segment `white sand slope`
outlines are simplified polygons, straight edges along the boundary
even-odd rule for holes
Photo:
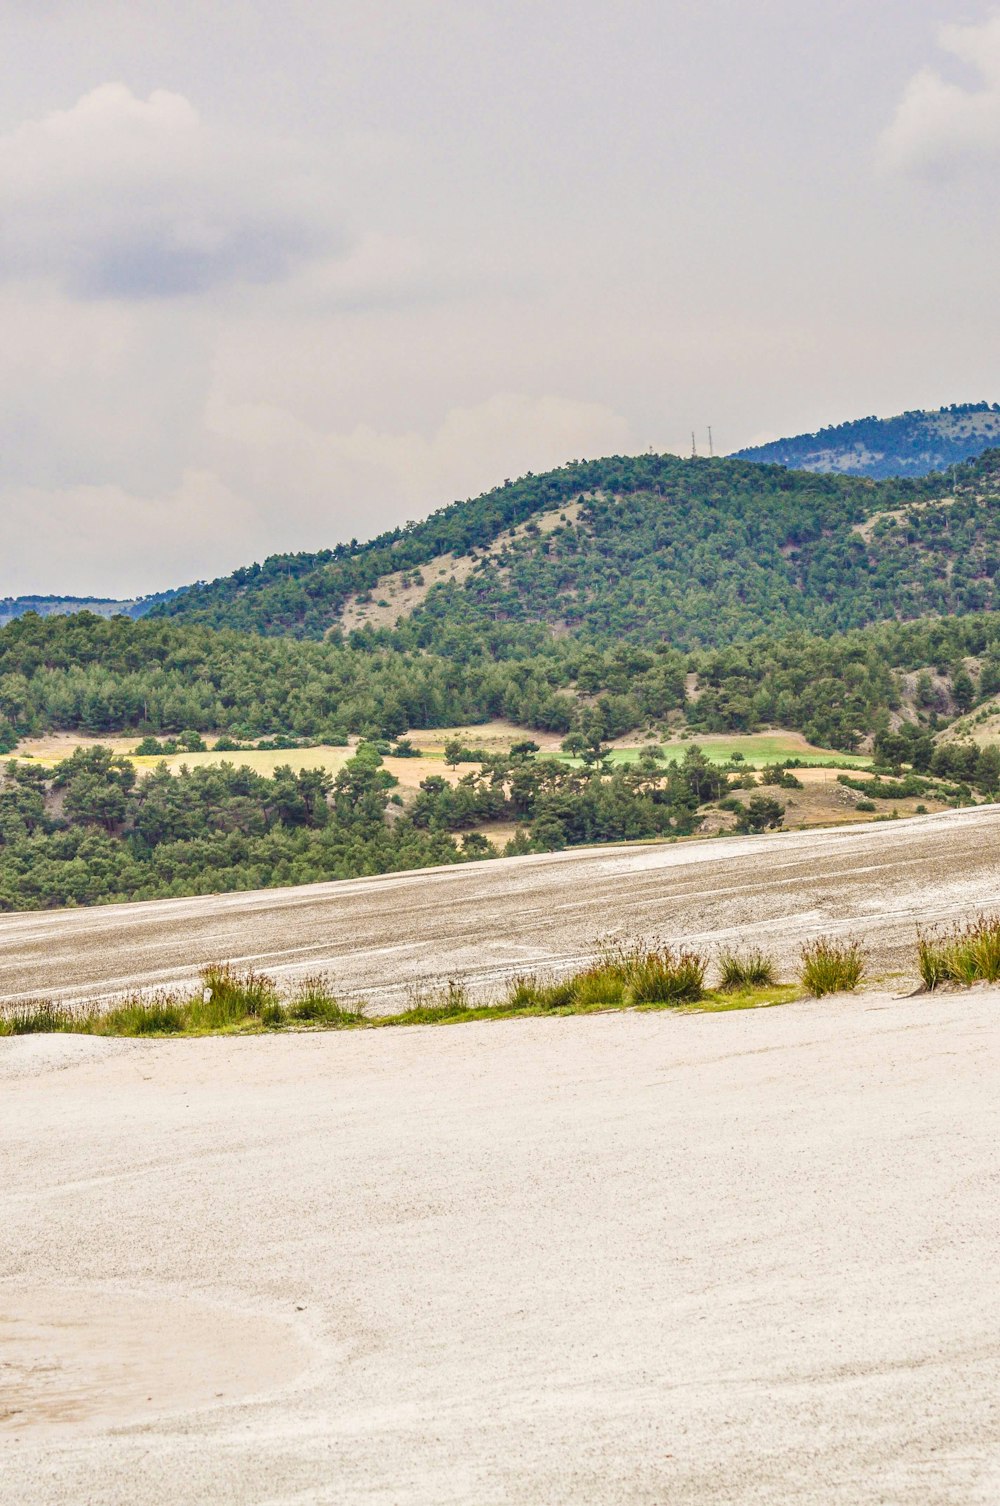
[[[997,1199],[1000,993],[902,1000],[879,994],[727,1015],[620,1014],[397,1031],[151,1042],[0,1040],[0,1501],[8,1506],[453,1506],[995,1506],[1000,1497],[1000,1322]]]
[[[673,844],[589,849],[288,889],[0,917],[0,998],[99,998],[133,988],[177,987],[195,982],[199,965],[224,960],[256,965],[285,981],[326,969],[340,995],[368,997],[378,1009],[403,1008],[412,984],[459,976],[486,992],[514,971],[567,966],[590,954],[600,935],[630,933],[688,942],[709,953],[720,940],[754,939],[775,953],[785,972],[796,964],[800,943],[820,932],[859,934],[870,945],[875,973],[899,969],[915,973],[915,926],[1000,906],[1000,805],[858,827]]]

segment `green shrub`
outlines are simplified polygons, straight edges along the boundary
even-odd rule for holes
[[[923,986],[930,991],[948,982],[967,987],[976,981],[997,982],[1000,978],[1000,914],[982,916],[965,925],[918,935],[918,963]]]
[[[862,946],[857,941],[820,938],[801,948],[801,982],[810,994],[818,998],[828,994],[853,991],[865,977],[866,959]]]
[[[733,992],[742,989],[772,987],[775,983],[775,968],[773,958],[758,947],[749,947],[742,951],[729,948],[721,950],[718,957],[719,987],[722,991]]]

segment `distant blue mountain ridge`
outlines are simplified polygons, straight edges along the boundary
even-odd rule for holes
[[[179,593],[176,588],[167,591],[130,599],[119,599],[92,597],[32,595],[0,598],[0,627],[30,612],[43,616],[67,615],[84,611],[106,618],[122,614],[135,619],[143,617],[155,606],[171,599]]]
[[[945,406],[937,410],[913,410],[885,420],[872,416],[735,452],[733,458],[764,464],[781,464],[791,469],[872,477],[876,479],[923,476],[974,458],[1000,444],[1000,404],[983,402]]]

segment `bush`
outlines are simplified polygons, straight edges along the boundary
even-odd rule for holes
[[[758,948],[750,947],[743,951],[735,949],[723,949],[718,955],[718,965],[720,976],[719,987],[722,991],[733,992],[741,989],[771,987],[776,982],[773,957]]]
[[[855,810],[868,813],[875,812],[877,808],[874,802],[864,798],[857,801],[855,805]]]
[[[1000,979],[1000,914],[982,916],[964,926],[955,926],[949,930],[918,934],[918,964],[924,988],[931,991],[945,983],[968,986],[977,981],[996,982]]]
[[[750,797],[748,806],[734,797],[719,801],[719,808],[733,813],[736,817],[735,831],[742,834],[759,834],[768,829],[781,827],[785,814],[785,807],[775,797],[756,794]]]
[[[804,787],[801,781],[786,768],[781,765],[771,765],[762,772],[761,781],[765,786],[775,786],[792,789],[800,789]]]
[[[836,992],[848,992],[854,990],[865,977],[866,959],[862,946],[857,941],[820,938],[802,947],[801,953],[801,981],[810,994],[817,998]]]

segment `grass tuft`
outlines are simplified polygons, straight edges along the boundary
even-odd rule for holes
[[[743,949],[725,948],[718,954],[719,987],[722,992],[735,992],[751,988],[766,988],[775,986],[775,965],[772,957],[756,946]]]
[[[68,1024],[69,1013],[65,1006],[54,1004],[46,1000],[31,1000],[7,1008],[0,1016],[0,1036],[12,1036],[63,1031],[70,1028]]]
[[[861,944],[853,940],[838,940],[830,938],[820,938],[801,948],[801,982],[808,992],[816,998],[839,992],[849,992],[856,989],[865,976],[866,957]]]
[[[358,1017],[358,1011],[341,1005],[336,998],[328,975],[324,973],[306,975],[301,981],[287,1006],[270,1006],[270,1018],[265,1019],[266,1024],[277,1026],[290,1022],[316,1024],[330,1026],[352,1022]]]
[[[277,987],[271,978],[251,968],[241,973],[228,964],[206,966],[201,972],[202,988],[201,1000],[192,1000],[188,1007],[190,1024],[196,1028],[207,1029],[224,1028],[239,1024],[248,1019],[262,1019],[266,1015],[272,1016],[279,1003]]]
[[[697,1002],[703,997],[706,964],[698,954],[682,949],[677,950],[660,942],[649,943],[632,940],[604,942],[597,964],[582,976],[591,980],[587,986],[595,991],[604,986],[610,996],[605,1002],[637,1005]],[[605,983],[597,982],[602,975]]]
[[[977,981],[994,982],[1000,981],[1000,914],[985,914],[963,926],[959,925],[946,930],[918,934],[918,965],[924,988],[930,991],[947,983],[968,986]]]
[[[91,1026],[91,1033],[118,1036],[168,1035],[183,1032],[187,1023],[184,1007],[167,995],[160,995],[150,1000],[135,996],[128,999],[121,1005],[102,1014],[88,1013],[88,1022]]]

